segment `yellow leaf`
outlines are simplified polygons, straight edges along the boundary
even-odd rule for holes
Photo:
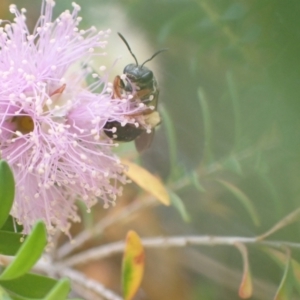
[[[170,198],[168,193],[165,187],[161,181],[156,177],[143,168],[134,163],[131,162],[126,160],[122,160],[123,164],[129,167],[127,172],[126,170],[125,173],[129,178],[143,189],[151,194],[155,197],[161,202],[165,205],[170,205]]]
[[[122,264],[122,284],[124,299],[126,300],[130,300],[134,297],[141,283],[143,277],[145,256],[144,249],[140,239],[137,233],[133,231],[128,231],[126,239],[126,244]]]

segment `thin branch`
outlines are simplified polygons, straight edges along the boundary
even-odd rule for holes
[[[258,240],[257,237],[242,237],[198,236],[176,236],[174,237],[170,237],[150,238],[142,239],[143,246],[147,248],[159,248],[180,247],[184,247],[190,245],[215,246],[218,245],[228,245],[232,246],[236,244],[236,243],[251,244],[267,246],[278,248],[287,247],[292,248],[296,248],[300,249],[300,243],[296,243],[280,241],[270,241]],[[64,266],[72,266],[77,265],[84,264],[90,261],[102,259],[113,255],[118,253],[122,253],[126,244],[122,241],[112,243],[90,249],[73,256],[70,258],[63,261],[62,264]]]
[[[148,196],[147,198],[143,200],[139,199],[133,202],[123,209],[116,214],[108,216],[102,219],[95,225],[91,228],[85,230],[77,235],[74,239],[74,243],[67,242],[58,249],[57,254],[57,259],[61,259],[74,251],[79,248],[85,243],[96,236],[102,234],[106,228],[119,222],[125,219],[130,216],[134,213],[150,206],[157,202],[153,197]]]
[[[74,237],[74,243],[67,242],[58,249],[56,254],[58,259],[61,259],[66,256],[73,252],[80,247],[85,243],[96,236],[102,234],[106,228],[115,224],[125,219],[135,213],[156,203],[157,200],[150,195],[149,194],[145,200],[138,199],[130,204],[126,207],[114,215],[111,215],[104,218],[91,228],[85,230]],[[189,176],[185,176],[177,181],[170,184],[168,186],[171,190],[176,191],[181,189],[193,183]],[[223,160],[213,163],[207,167],[205,173],[201,175],[200,169],[197,170],[198,176],[201,177],[223,170],[222,169]],[[253,147],[242,151],[236,154],[236,159],[240,161],[249,157],[253,155],[253,153],[256,149]]]
[[[60,278],[62,277],[66,277],[70,280],[72,285],[72,289],[82,296],[87,300],[122,300],[123,298],[108,289],[103,285],[99,282],[89,278],[82,273],[76,270],[62,266],[62,264],[52,262],[50,256],[45,256],[39,260],[37,264],[34,266],[33,270],[41,274],[46,274],[52,277]],[[13,259],[10,257],[4,257],[2,258],[8,260]]]
[[[93,293],[101,297],[101,299],[103,298],[109,300],[122,300],[123,298],[118,295],[114,293],[110,290],[106,288],[100,283],[92,279],[90,279],[81,273],[72,269],[66,268],[64,268],[59,271],[60,276],[66,277],[70,279],[72,283],[72,287],[74,290],[78,290],[81,294],[84,291],[89,294]],[[92,294],[90,299],[95,300],[95,298]]]
[[[191,248],[187,248],[183,254],[183,258],[178,261],[180,265],[189,270],[207,278],[213,281],[218,285],[226,288],[235,292],[235,294],[242,275],[241,269],[231,265],[229,266],[222,262],[205,254],[198,250]],[[253,278],[254,287],[254,291],[253,298],[258,299],[272,299],[277,289],[276,285],[268,280],[265,280],[261,278],[257,278]]]

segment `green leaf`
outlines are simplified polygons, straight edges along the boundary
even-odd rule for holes
[[[224,161],[222,165],[223,167],[224,168],[235,173],[239,175],[242,175],[242,169],[239,161],[232,155],[231,155]]]
[[[295,282],[294,278],[295,280],[299,275],[299,271],[298,267],[299,265],[296,261],[291,259],[290,249],[286,249],[286,253],[282,253],[281,251],[276,250],[272,248],[264,248],[264,251],[282,268],[284,268],[284,273],[280,284],[278,288],[275,296],[273,300],[287,300],[291,299],[292,287]]]
[[[170,116],[167,111],[163,106],[160,110],[160,112],[162,116],[163,122],[165,126],[166,130],[166,134],[168,142],[169,149],[170,155],[169,154],[170,159],[171,171],[171,179],[174,174],[177,174],[178,164],[177,148],[177,143],[174,123],[173,122]]]
[[[262,28],[260,25],[256,24],[253,24],[247,28],[243,33],[243,34],[240,39],[240,43],[246,44],[247,43],[252,43],[256,41],[261,37],[262,33]]]
[[[294,259],[291,259],[291,265],[293,273],[294,281],[294,285],[297,291],[298,295],[300,295],[300,266],[299,262]]]
[[[42,254],[45,247],[47,243],[47,235],[45,226],[42,221],[38,221],[34,227],[31,233],[20,248],[15,258],[12,262],[4,271],[0,276],[0,280],[10,280],[18,277],[23,275],[31,269]]]
[[[290,256],[288,254],[288,257],[285,268],[283,276],[277,291],[275,296],[274,299],[275,300],[289,300],[291,299],[292,287],[293,281],[291,277],[292,275],[290,266],[291,264],[290,260]]]
[[[177,210],[180,214],[182,218],[185,222],[190,222],[191,219],[189,213],[188,213],[184,204],[180,197],[175,193],[170,191],[169,190],[170,198],[172,204]]]
[[[206,97],[205,96],[203,88],[199,88],[198,91],[198,98],[202,111],[203,122],[204,128],[205,141],[204,142],[204,161],[208,162],[212,162],[213,156],[211,149],[212,135],[212,123],[209,108]]]
[[[193,171],[189,173],[191,181],[191,182],[196,189],[200,192],[202,193],[205,192],[205,188],[200,184],[199,180],[199,176],[196,171]]]
[[[36,299],[23,297],[14,295],[10,295],[11,299],[14,300],[38,300]]]
[[[2,228],[8,218],[11,208],[13,204],[15,192],[15,186],[13,174],[9,166],[6,161],[2,160],[0,162],[0,208],[1,206],[0,213],[0,228]]]
[[[241,138],[242,133],[241,130],[242,126],[240,109],[239,100],[239,95],[237,85],[235,81],[231,72],[227,72],[226,77],[231,100],[233,109],[235,125],[235,145],[238,149]]]
[[[14,295],[27,298],[40,298],[38,299],[44,298],[55,286],[58,281],[48,277],[30,273],[24,275],[15,279],[9,280],[0,280],[0,286],[3,286],[6,290]],[[27,288],[31,286],[33,288]]]
[[[45,300],[65,300],[67,297],[70,291],[70,282],[68,279],[64,278],[65,279],[62,279],[58,282],[44,299]]]
[[[3,300],[12,300],[12,299],[0,285],[0,299]]]
[[[243,204],[250,216],[253,222],[256,226],[259,226],[260,222],[258,214],[256,211],[256,210],[250,199],[238,188],[232,184],[223,180],[216,180],[221,184],[229,191]]]
[[[23,227],[15,222],[12,216],[10,214],[9,216],[5,223],[2,227],[1,230],[6,231],[13,232],[13,233],[17,232],[21,232],[23,231]]]
[[[15,233],[1,230],[0,233],[0,254],[14,256],[22,245],[21,239],[24,239],[24,235],[19,233]]]
[[[286,210],[283,207],[284,203],[279,195],[278,187],[273,181],[270,177],[270,176],[259,170],[256,173],[258,177],[259,175],[259,179],[265,188],[269,191],[270,195],[270,200],[274,209],[273,213],[272,213],[276,219],[280,219],[282,216],[282,212]]]
[[[235,20],[240,19],[244,17],[246,13],[246,7],[244,3],[241,3],[237,2],[239,3],[234,3],[231,5],[229,7],[225,12],[221,18],[223,19],[221,20]]]

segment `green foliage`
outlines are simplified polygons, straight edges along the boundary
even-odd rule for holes
[[[219,184],[220,183],[229,191],[235,196],[237,200],[239,200],[246,209],[249,214],[250,215],[253,222],[256,226],[259,226],[260,222],[258,214],[251,200],[237,187],[230,183],[223,180],[218,180]]]
[[[0,285],[8,291],[21,297],[30,298],[42,298],[55,288],[57,281],[51,278],[42,276],[36,274],[29,273],[11,280],[6,280],[0,281]],[[29,287],[35,287],[33,288],[27,288]]]
[[[178,160],[177,147],[176,134],[174,128],[175,128],[174,124],[167,111],[167,110],[162,107],[160,111],[163,119],[166,130],[166,135],[168,140],[169,150],[170,154],[169,152],[171,170],[173,171],[170,177],[174,179],[178,175],[178,171],[179,171],[177,162]]]
[[[70,289],[70,283],[68,279],[62,279],[58,281],[47,277],[28,273],[42,255],[47,244],[47,234],[45,226],[43,222],[36,223],[31,232],[27,237],[22,234],[14,231],[20,229],[19,225],[14,226],[14,222],[9,213],[13,203],[15,186],[12,172],[8,164],[3,159],[0,163],[0,204],[1,208],[0,213],[0,254],[7,255],[15,257],[7,267],[0,272],[0,300],[31,300],[35,299],[52,300],[66,300]]]
[[[165,1],[126,1],[121,3],[134,27],[146,34],[138,38],[140,43],[144,44],[144,37],[150,40],[149,48],[169,47],[169,51],[164,58],[158,58],[158,74],[162,79],[160,100],[163,104],[163,114],[167,113],[167,118],[163,117],[162,126],[165,130],[169,149],[160,142],[154,152],[158,159],[153,155],[150,162],[146,161],[156,173],[165,173],[165,165],[162,161],[172,160],[170,173],[178,176],[171,176],[170,186],[175,187],[176,195],[180,195],[180,212],[188,211],[192,222],[181,232],[203,232],[207,234],[251,235],[263,232],[299,206],[300,150],[300,122],[299,81],[300,67],[299,58],[300,48],[299,21],[300,7],[298,1],[293,0],[289,2],[262,0],[249,1],[225,0]],[[259,253],[252,258],[254,278],[266,278],[278,287],[280,274],[266,269],[261,269],[255,261],[263,261]],[[299,227],[296,223],[291,229],[285,229],[283,233],[276,233],[279,239],[298,241]],[[233,299],[229,286],[218,287],[217,284],[206,293],[222,291],[213,298]],[[217,258],[230,268],[230,250],[223,250]],[[177,228],[175,222],[167,221],[168,226]],[[200,295],[204,299],[203,291],[208,285],[203,284]],[[204,279],[199,275],[195,281],[200,282]],[[157,136],[162,133],[157,129]]]
[[[4,289],[0,286],[0,299],[3,300],[12,300],[11,296],[10,298],[9,296]]]
[[[0,280],[9,280],[17,278],[23,275],[30,270],[41,256],[47,243],[47,234],[45,226],[43,222],[39,222],[33,227],[32,231],[20,247],[17,253],[15,259],[11,263],[4,271],[0,276]]]
[[[156,174],[163,174],[174,192],[170,199],[183,218],[192,220],[180,228],[183,233],[193,232],[214,235],[254,235],[265,231],[299,206],[300,150],[300,103],[299,99],[300,49],[299,20],[300,11],[299,0],[283,1],[259,0],[248,1],[232,0],[210,0],[112,1],[113,5],[106,11],[108,1],[92,0],[88,3],[80,0],[84,22],[101,27],[103,19],[107,21],[105,26],[113,29],[112,40],[118,31],[124,30],[136,37],[136,43],[151,51],[168,46],[169,50],[163,57],[158,57],[147,65],[157,73],[160,90],[160,102],[163,103],[161,129],[156,130],[156,139],[148,153],[143,156],[144,163]],[[206,283],[201,267],[194,265],[192,272],[193,276],[189,288],[197,292],[194,298],[235,299],[236,293],[232,296],[231,286],[225,283]],[[255,252],[251,258],[253,277],[258,279],[262,285],[268,286],[264,279],[278,287],[280,272],[272,267],[266,269],[264,257]],[[232,249],[223,249],[219,253],[216,249],[218,263],[222,263],[230,270],[237,266],[236,259],[231,254]],[[300,229],[297,223],[275,235],[278,240],[299,240]],[[9,235],[13,244],[2,242],[0,231],[0,253],[15,253],[19,248],[19,235]],[[171,231],[178,226],[175,215],[171,212],[160,222]],[[121,17],[114,18],[105,12],[116,9],[122,12],[126,23],[119,23]],[[128,158],[135,155],[132,144],[123,144],[124,153]],[[57,10],[69,8],[71,1],[57,1]],[[290,276],[284,276],[281,290],[290,280]],[[143,56],[142,49],[137,49],[135,54]],[[113,44],[114,51],[119,45]]]
[[[55,286],[47,295],[44,299],[47,300],[65,300],[67,297],[69,293],[70,289],[70,281],[67,279],[63,279],[59,281],[58,281]]]
[[[15,256],[22,244],[22,242],[21,242],[24,237],[24,235],[19,233],[11,232],[0,230],[0,253],[4,255],[6,255]]]
[[[14,179],[13,174],[11,170],[6,161],[2,160],[0,162],[0,208],[1,206],[0,213],[0,228],[3,226],[7,219],[9,215],[9,213],[13,204],[15,190],[14,189]]]
[[[170,191],[170,199],[172,204],[176,209],[179,213],[184,221],[186,222],[190,222],[190,216],[186,208],[184,203],[180,197],[175,193]]]
[[[203,122],[204,132],[204,140],[205,138],[204,147],[204,152],[203,157],[204,155],[204,160],[208,162],[208,163],[213,161],[213,155],[211,147],[212,147],[213,130],[212,127],[211,115],[208,102],[204,93],[203,89],[198,88],[198,97],[200,105],[202,109]]]

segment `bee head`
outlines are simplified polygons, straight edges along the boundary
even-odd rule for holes
[[[129,78],[129,80],[135,83],[146,85],[152,81],[153,79],[153,73],[151,70],[144,66],[140,66],[135,64],[128,64],[124,69],[123,73]]]
[[[153,73],[151,70],[144,66],[146,63],[150,61],[156,56],[160,53],[167,50],[168,49],[162,49],[154,53],[151,58],[150,58],[145,61],[140,65],[139,64],[137,59],[126,40],[119,32],[118,34],[125,44],[135,61],[135,64],[130,64],[125,67],[123,73],[126,74],[129,79],[133,82],[142,84],[146,84],[152,81],[153,79]]]

